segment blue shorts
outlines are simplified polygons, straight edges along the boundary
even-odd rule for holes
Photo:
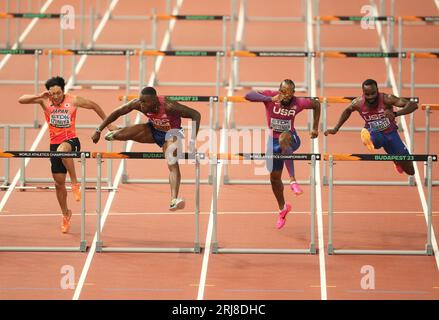
[[[172,129],[168,131],[163,131],[155,129],[152,123],[151,122],[147,122],[147,124],[151,131],[153,138],[155,142],[159,147],[163,147],[167,139],[165,138],[169,138],[168,139],[173,136],[177,136],[179,138],[183,140],[184,136],[182,128],[176,129]]]
[[[274,154],[281,154],[282,152],[279,142],[279,138],[269,138],[267,146],[267,150],[266,155]],[[276,159],[267,159],[266,164],[267,169],[269,172],[283,170],[284,160]],[[300,139],[295,130],[293,131],[288,131],[292,138],[291,152],[295,152],[299,148],[301,143]],[[290,153],[289,151],[284,153]]]
[[[371,139],[376,149],[380,149],[382,146],[387,154],[405,155],[409,155],[409,151],[405,145],[402,141],[397,131],[393,131],[386,133],[379,131],[374,131],[370,130]]]

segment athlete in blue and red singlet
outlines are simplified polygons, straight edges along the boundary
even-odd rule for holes
[[[336,134],[341,127],[348,119],[353,111],[357,111],[365,121],[365,126],[361,132],[361,138],[363,142],[369,150],[380,149],[382,146],[387,154],[405,155],[409,155],[409,151],[402,141],[397,131],[398,127],[395,121],[395,117],[409,114],[415,111],[418,107],[417,103],[391,95],[380,93],[376,81],[372,79],[366,79],[362,85],[363,95],[353,100],[349,106],[344,111],[341,116],[337,125],[333,129],[325,130],[325,135],[332,134]],[[412,162],[395,162],[396,169],[400,173],[404,172],[409,175],[414,175],[415,171]],[[394,106],[402,109],[395,112],[393,109]]]
[[[199,112],[175,101],[171,101],[162,96],[157,96],[156,90],[152,87],[145,87],[141,92],[140,96],[119,107],[108,116],[96,130],[92,138],[93,142],[96,143],[100,140],[100,132],[109,124],[115,121],[121,116],[126,114],[134,110],[141,112],[150,119],[147,123],[138,124],[110,132],[105,137],[106,140],[113,140],[124,141],[131,140],[142,143],[155,143],[162,148],[167,158],[173,156],[166,153],[167,148],[176,141],[178,137],[183,138],[181,126],[181,118],[189,118],[196,122],[196,130],[195,135],[198,133],[201,117]],[[171,163],[168,160],[168,167],[170,171],[169,180],[171,187],[171,197],[170,210],[184,209],[185,205],[184,199],[178,197],[181,176],[178,161]],[[193,135],[191,143],[195,142]]]
[[[267,154],[277,154],[282,153],[287,154],[291,154],[299,148],[300,144],[300,139],[294,127],[294,122],[296,115],[305,109],[313,109],[314,115],[313,127],[310,135],[312,139],[318,137],[318,126],[320,115],[320,104],[318,100],[308,98],[294,97],[295,85],[292,80],[286,79],[281,83],[278,91],[251,91],[244,97],[248,100],[254,102],[263,102],[265,106],[268,126],[271,130],[267,148]],[[293,160],[267,159],[267,168],[270,172],[270,178],[272,189],[278,203],[280,211],[276,226],[279,229],[285,225],[287,215],[291,209],[291,205],[285,202],[283,191],[282,173],[284,162],[290,176],[290,187],[297,196],[303,192],[300,188],[295,179],[294,164]]]

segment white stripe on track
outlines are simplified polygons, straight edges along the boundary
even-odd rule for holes
[[[321,296],[321,300],[327,300],[327,280],[326,271],[325,250],[323,226],[322,197],[321,185],[320,170],[320,161],[316,161],[316,205],[318,237],[319,263],[320,280]],[[309,43],[308,51],[313,52],[314,50],[313,39],[313,8],[310,0],[307,7],[307,25],[309,38],[307,42]],[[316,88],[315,69],[315,59],[311,57],[311,89],[310,96],[317,96]],[[318,152],[319,150],[319,142],[317,137],[314,141],[314,150]]]
[[[79,299],[95,253],[96,249],[97,234],[95,233],[92,245],[87,256],[86,260],[76,287],[72,300],[77,300]],[[111,192],[108,198],[101,217],[101,231],[102,231],[110,209],[115,196],[117,192]],[[168,29],[164,37],[160,50],[165,51],[169,47],[171,33],[175,26],[176,20],[170,20]],[[157,72],[158,72],[164,57],[160,56],[156,59],[156,63],[147,85],[151,86],[154,84]],[[121,161],[114,180],[113,186],[117,188],[121,180],[123,169],[123,165]],[[184,0],[178,0],[172,14],[176,16],[182,5]],[[129,152],[133,145],[133,141],[129,141],[127,144],[126,151]],[[139,123],[141,118],[139,113],[136,118],[135,123]]]
[[[28,25],[19,38],[17,42],[13,45],[11,49],[14,50],[18,48],[19,43],[22,43],[26,38],[36,24],[39,20],[39,18],[33,18],[29,25]],[[54,0],[47,0],[45,4],[41,7],[40,13],[44,13]],[[0,63],[0,70],[2,69],[11,57],[11,54],[7,54]]]
[[[425,194],[423,188],[423,184],[421,179],[419,170],[416,162],[412,162],[415,170],[415,177],[417,188],[422,206],[426,223],[428,220],[428,212],[426,199]],[[399,93],[392,65],[389,58],[385,58],[385,65],[389,68],[390,72],[390,79],[392,90],[394,95],[398,96],[402,93]],[[404,136],[408,149],[411,149],[411,145],[408,126],[404,115],[400,117]],[[434,226],[432,224],[432,244],[437,267],[439,271],[439,254],[438,245],[435,234],[434,230]],[[377,21],[376,24],[376,28],[378,35],[380,38],[381,47],[384,52],[387,52],[388,50],[387,44],[382,32],[382,27],[381,22]],[[372,6],[373,4],[374,14],[378,15],[378,11],[374,0],[371,0]]]
[[[213,228],[213,200],[212,198],[211,210],[210,212],[208,225],[205,243],[205,248],[203,256],[202,265],[199,283],[197,296],[197,300],[203,300],[205,291],[208,266],[212,242]],[[243,1],[241,1],[238,16],[238,23],[236,31],[235,43],[241,43],[243,37],[244,25],[244,16]],[[227,129],[223,128],[220,133],[220,153],[225,153],[226,152],[225,148],[226,146],[225,142],[227,138]],[[219,161],[217,172],[217,198],[220,190],[223,167],[223,163]],[[232,96],[234,91],[231,86],[229,86],[228,93],[229,96]],[[230,73],[229,83],[232,83],[233,72]],[[231,108],[226,108],[230,119],[230,114]]]

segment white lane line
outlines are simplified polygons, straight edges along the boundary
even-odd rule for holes
[[[11,49],[13,50],[17,49],[19,44],[23,42],[28,35],[39,20],[39,18],[33,18],[29,25],[28,25],[19,38],[17,42],[13,45]],[[48,7],[52,4],[53,0],[47,0],[45,4],[41,7],[40,13],[45,13]],[[11,54],[7,54],[2,60],[0,63],[0,70],[2,69],[11,57]]]
[[[427,204],[425,195],[418,167],[416,162],[413,162],[414,167],[415,171],[415,177],[416,183],[426,222],[428,221],[428,215]],[[389,68],[390,72],[390,81],[392,86],[392,90],[394,95],[399,96],[400,94],[396,83],[396,79],[394,73],[393,68],[390,62],[389,58],[385,58],[385,65]],[[387,53],[388,48],[384,37],[382,31],[382,27],[381,22],[377,21],[376,24],[376,28],[378,35],[380,38],[381,46],[383,51]],[[411,147],[409,132],[405,116],[401,116],[401,122],[403,129],[404,137],[407,146],[409,150]],[[438,246],[436,238],[434,231],[434,227],[432,224],[432,244],[435,258],[438,270],[439,270],[439,253]],[[373,4],[374,14],[378,15],[377,7],[374,0],[371,0],[372,6]]]
[[[320,173],[320,161],[316,161],[316,209],[317,217],[318,239],[319,261],[321,297],[321,300],[327,300],[327,285],[326,272],[325,249],[323,226],[322,197]],[[309,44],[308,51],[314,51],[313,36],[313,27],[312,22],[313,20],[312,5],[310,1],[307,7],[307,20],[308,36],[311,38],[306,42]],[[316,88],[315,69],[315,60],[313,56],[311,59],[311,77],[310,81],[311,85],[311,89],[310,96],[317,96]],[[319,150],[319,142],[317,137],[314,141],[314,150],[318,152]]]
[[[212,198],[211,210],[208,225],[205,243],[205,248],[203,256],[202,265],[199,283],[197,296],[197,300],[203,300],[206,284],[207,273],[212,241],[213,229],[213,200]],[[241,43],[243,37],[244,25],[244,12],[243,3],[241,0],[238,16],[238,22],[236,32],[235,43]],[[226,146],[225,142],[227,138],[227,129],[223,128],[220,133],[220,152],[225,153]],[[217,198],[220,190],[223,167],[223,163],[219,161],[217,172]],[[228,95],[232,96],[235,90],[229,85],[228,91]],[[233,72],[230,72],[229,83],[232,83]],[[231,108],[229,106],[227,110],[230,120],[230,114]]]
[[[96,250],[97,232],[95,234],[92,245],[88,254],[72,299],[74,300],[78,300],[82,291],[85,281],[93,259]],[[116,194],[115,192],[111,192],[108,198],[101,217],[101,231],[102,231],[109,213],[110,208]],[[163,51],[167,50],[170,42],[170,36],[175,26],[176,20],[170,20],[168,29],[164,37],[160,50]],[[147,85],[151,86],[154,84],[156,76],[163,60],[163,56],[159,56],[156,61],[156,63]],[[114,180],[113,186],[117,188],[121,180],[123,169],[123,165],[121,161]],[[182,5],[184,0],[178,0],[172,14],[177,15]],[[130,151],[133,145],[133,141],[129,141],[127,144],[126,151]],[[136,118],[135,123],[139,123],[141,118],[139,113]]]
[[[21,174],[21,170],[20,168],[8,188],[0,203],[0,213],[1,213],[6,203],[19,180]],[[113,0],[109,8],[97,28],[93,36],[93,39],[97,40],[104,26],[108,20],[112,11],[119,0]],[[35,151],[40,142],[49,126],[45,122],[33,143],[31,147],[30,151]],[[79,74],[88,56],[83,54],[80,59],[74,71],[73,71],[75,75]],[[73,74],[69,79],[65,87],[66,94],[72,87],[74,83],[74,79]],[[24,167],[26,167],[30,161],[30,158],[26,158],[25,161]]]
[[[439,10],[439,0],[435,0],[435,4],[437,8],[438,12]]]

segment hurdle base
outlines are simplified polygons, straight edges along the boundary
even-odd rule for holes
[[[20,247],[16,246],[18,247],[0,247],[0,252],[83,252],[81,247]]]
[[[97,241],[96,244],[96,252],[102,252],[103,246],[103,242],[101,241]]]
[[[231,179],[227,176],[224,176],[224,184],[235,185],[269,185],[272,183],[268,180],[247,180]],[[310,185],[310,181],[308,180],[299,180],[296,182],[302,185]],[[289,185],[291,183],[287,180],[283,180],[283,184],[285,185]]]
[[[86,252],[87,250],[87,244],[86,240],[82,240],[80,243],[80,251],[82,252]]]
[[[169,184],[169,180],[167,179],[128,179],[122,182],[125,184]],[[182,184],[195,184],[195,180],[193,179],[183,179],[179,182]],[[208,179],[201,179],[199,184],[211,184],[211,181]]]
[[[429,255],[427,250],[367,250],[345,249],[333,249],[331,254],[348,255],[417,255],[415,256],[422,255]],[[329,249],[328,247],[328,251],[329,253]]]
[[[439,180],[432,180],[432,186],[438,186],[439,184]],[[424,185],[427,186],[428,186],[428,178],[426,178],[428,177],[424,178]]]
[[[187,248],[158,248],[140,247],[136,248],[122,247],[101,247],[99,252],[103,252],[126,253],[199,253],[201,252],[201,248],[199,246],[195,245],[195,247]]]
[[[430,244],[426,244],[426,254],[429,256],[433,256],[434,254],[433,248],[431,244],[429,245]]]
[[[328,244],[327,251],[328,251],[328,255],[333,255],[334,253],[334,248],[332,244]]]
[[[315,247],[313,252],[312,248],[306,249],[268,249],[259,248],[261,249],[254,248],[256,249],[248,248],[217,248],[215,253],[222,253],[245,254],[315,254]]]
[[[348,180],[334,180],[332,185],[347,185],[347,186],[351,185],[356,186],[360,185],[369,186],[411,186],[409,180],[405,181],[364,181],[358,180],[360,181]],[[323,183],[324,185],[328,185],[328,180],[326,176],[324,176],[323,179]]]

